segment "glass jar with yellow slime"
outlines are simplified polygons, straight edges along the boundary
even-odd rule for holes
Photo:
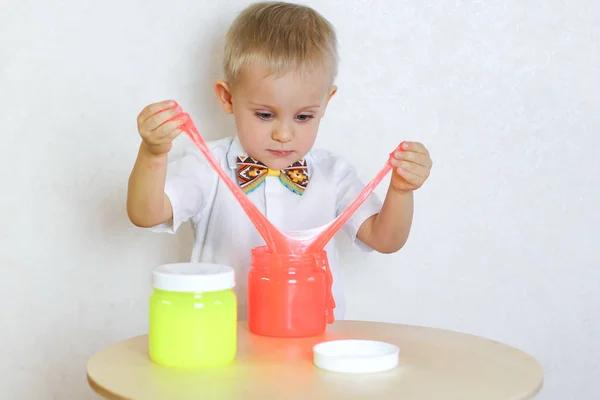
[[[237,345],[237,299],[233,289],[235,281],[233,268],[216,264],[196,263],[178,263],[162,265],[153,270],[153,292],[150,298],[149,309],[149,356],[155,363],[170,367],[187,368],[212,367],[229,363],[235,358]]]

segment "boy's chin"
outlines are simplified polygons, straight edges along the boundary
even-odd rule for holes
[[[290,166],[290,165],[294,163],[294,161],[289,162],[280,160],[268,160],[270,161],[262,162],[269,168],[272,170],[281,170],[286,168]]]
[[[259,160],[269,168],[273,170],[280,170],[288,167],[300,159],[301,157],[298,156],[298,153],[294,152],[284,155],[273,154],[272,152],[266,151],[259,157],[253,157]]]
[[[273,170],[281,170],[286,168],[290,166],[298,160],[294,155],[287,157],[281,158],[267,157],[267,159],[261,161],[269,168]]]

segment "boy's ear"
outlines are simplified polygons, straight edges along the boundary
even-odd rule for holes
[[[226,81],[219,80],[215,83],[214,88],[215,93],[217,97],[220,102],[223,109],[226,113],[231,114],[233,113],[233,109],[232,98],[230,88]]]
[[[329,103],[329,102],[333,96],[337,93],[337,86],[333,85],[331,88],[330,92],[327,99],[325,106],[325,110],[326,110]],[[323,116],[325,113],[324,111]]]
[[[333,96],[337,93],[337,88],[338,90],[337,86],[333,85],[332,87],[328,98],[328,102],[330,101]]]

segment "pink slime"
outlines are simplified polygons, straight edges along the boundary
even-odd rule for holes
[[[389,160],[382,169],[363,189],[352,203],[335,219],[329,224],[325,226],[324,230],[313,238],[302,240],[296,240],[288,237],[279,231],[256,207],[237,184],[226,174],[212,154],[198,131],[189,114],[185,113],[172,119],[176,119],[186,116],[188,121],[179,127],[191,138],[210,165],[228,187],[265,241],[270,252],[281,254],[303,254],[322,250],[326,245],[362,204],[391,169]],[[334,320],[333,311],[335,304],[331,290],[333,279],[331,272],[326,264],[324,271],[326,275],[328,292],[327,317],[327,322],[331,324]]]
[[[271,252],[281,254],[299,254],[318,251],[322,250],[353,214],[362,204],[385,176],[392,169],[389,160],[383,168],[363,189],[354,201],[334,220],[319,234],[315,237],[303,240],[296,240],[288,237],[282,233],[260,212],[243,191],[226,173],[221,167],[208,148],[205,142],[199,133],[189,114],[183,113],[189,119],[179,127],[191,138],[211,166],[234,195],[266,243]],[[183,117],[180,115],[175,118]]]

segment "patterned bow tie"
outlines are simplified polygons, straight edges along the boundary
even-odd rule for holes
[[[296,162],[290,166],[280,171],[272,170],[262,163],[248,156],[237,157],[237,180],[239,185],[246,194],[250,193],[262,184],[265,180],[267,176],[278,176],[281,183],[293,192],[299,195],[302,195],[308,183],[308,176],[306,160],[302,159]]]

